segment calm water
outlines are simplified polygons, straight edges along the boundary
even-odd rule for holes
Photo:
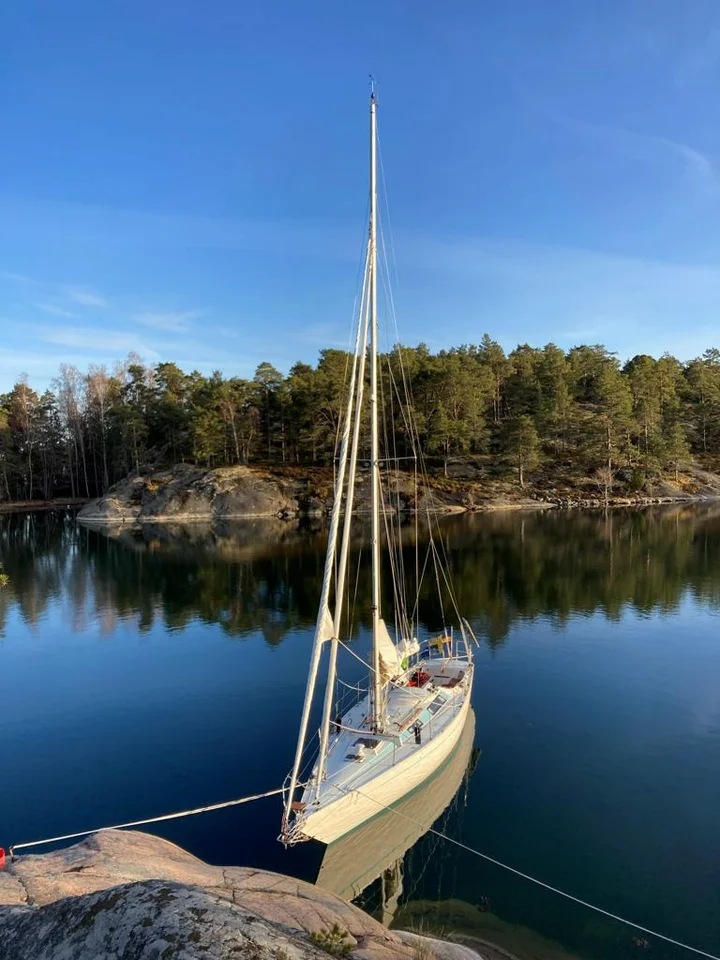
[[[447,518],[443,528],[461,604],[481,639],[474,699],[479,757],[467,789],[443,819],[444,829],[470,845],[593,902],[711,952],[720,948],[720,506],[637,512],[516,514]],[[0,589],[0,845],[178,810],[270,789],[281,784],[292,759],[323,562],[324,532],[280,523],[148,528],[141,534],[109,535],[77,525],[69,514],[0,516],[0,550],[9,585]],[[405,901],[428,913],[418,901],[440,901],[436,919],[449,927],[472,926],[480,904],[510,923],[528,927],[586,957],[681,957],[689,954],[653,941],[648,951],[632,944],[633,932],[566,902],[432,837],[424,837],[405,859]],[[303,872],[310,854],[288,855],[277,842],[279,801],[274,800],[153,828],[207,860]],[[357,553],[358,596],[368,592],[367,563]],[[361,655],[367,648],[366,625],[357,623],[353,643]],[[442,613],[430,607],[425,627],[438,629]],[[344,675],[357,676],[357,663],[350,661]]]

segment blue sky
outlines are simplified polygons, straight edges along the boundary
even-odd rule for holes
[[[60,362],[109,364],[134,349],[148,361],[174,360],[184,367],[249,376],[262,359],[286,370],[295,359],[314,360],[320,347],[346,344],[356,288],[366,209],[368,73],[379,83],[381,145],[397,264],[395,295],[401,340],[438,347],[478,341],[485,330],[510,349],[518,342],[604,342],[624,358],[640,351],[689,358],[720,342],[716,332],[720,285],[720,7],[712,0],[606,0],[605,4],[527,0],[495,3],[413,0],[239,3],[235,0],[8,2],[0,15],[0,390],[25,371],[39,387],[49,383]]]

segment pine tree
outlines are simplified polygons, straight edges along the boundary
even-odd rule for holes
[[[606,471],[606,498],[616,466],[622,455],[631,450],[630,433],[632,426],[632,395],[626,379],[622,375],[614,358],[607,358],[602,364],[593,379],[592,388],[592,396],[594,400],[591,423],[594,428],[589,431],[590,450],[604,460],[603,467]]]
[[[673,467],[676,481],[679,479],[679,472],[680,464],[689,457],[690,450],[684,430],[681,424],[677,421],[670,426],[665,437],[664,452],[668,462]]]
[[[525,472],[534,469],[539,461],[539,438],[532,418],[527,414],[505,421],[501,435],[501,450],[507,462],[518,470],[518,483],[522,489],[524,486]]]
[[[654,454],[658,451],[661,443],[662,423],[662,397],[657,360],[647,355],[637,355],[626,364],[623,371],[627,378],[632,394],[633,415],[635,422],[634,432],[638,440],[638,445],[643,454],[644,464],[648,467]]]
[[[482,336],[480,345],[477,351],[478,362],[486,368],[490,375],[492,386],[492,413],[493,419],[496,424],[500,422],[503,412],[503,390],[504,384],[510,372],[510,366],[501,345],[489,337],[487,333]]]
[[[263,362],[257,367],[254,378],[258,393],[258,408],[260,412],[266,440],[267,459],[272,460],[274,435],[279,419],[279,412],[281,408],[279,401],[279,390],[283,380],[282,374],[268,362]]]

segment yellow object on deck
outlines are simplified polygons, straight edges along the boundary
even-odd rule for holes
[[[445,645],[451,643],[451,637],[446,635],[442,635],[430,641],[429,644],[430,647],[434,647],[442,651]]]

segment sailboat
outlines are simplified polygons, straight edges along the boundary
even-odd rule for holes
[[[288,846],[312,838],[328,845],[400,801],[439,770],[458,745],[467,721],[473,681],[472,628],[459,614],[443,552],[433,537],[433,511],[426,510],[430,544],[422,569],[432,568],[439,592],[450,598],[455,623],[442,625],[432,636],[419,637],[420,564],[416,564],[416,604],[409,605],[401,555],[400,522],[382,471],[393,465],[393,442],[380,449],[378,285],[377,99],[373,88],[370,99],[370,179],[369,226],[363,286],[340,441],[322,587],[294,763],[283,789],[284,808],[279,839]],[[361,427],[367,419],[365,398],[366,378],[369,382],[370,455],[369,459],[371,586],[369,613],[371,636],[367,690],[359,688],[350,703],[338,701],[338,648],[348,646],[344,614],[350,590],[348,564],[358,477]],[[327,677],[317,738],[307,739],[322,657],[327,650]],[[383,606],[381,559],[386,550],[392,571],[392,621]],[[414,424],[408,421],[406,429],[413,448],[415,464],[424,470],[422,451]],[[405,398],[399,397],[407,420],[412,408],[404,376]]]

